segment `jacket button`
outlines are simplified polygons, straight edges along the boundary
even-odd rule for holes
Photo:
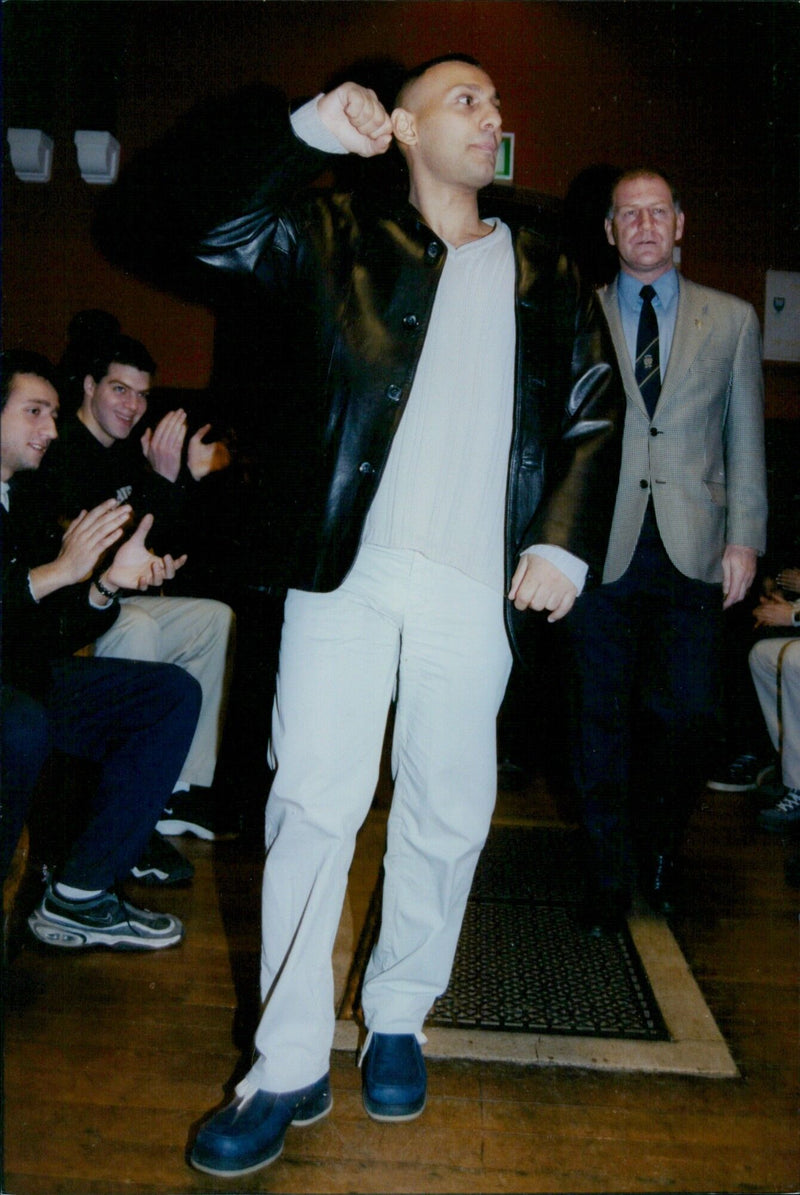
[[[658,429],[654,427],[650,427],[650,433],[651,437],[656,437],[659,433]]]
[[[393,402],[398,402],[402,395],[402,387],[397,384],[390,384],[385,391],[385,395],[387,399]]]
[[[433,241],[428,244],[426,251],[426,257],[432,262],[437,260],[441,253],[441,247],[437,242]]]
[[[411,330],[416,330],[420,324],[419,318],[413,313],[408,313],[403,318],[402,322],[405,328]]]
[[[639,483],[641,488],[643,489],[647,489],[648,487],[648,481],[645,479],[641,479]]]
[[[360,464],[359,468],[359,472],[363,475],[369,475],[375,472],[375,468],[373,464],[369,461],[365,461]]]

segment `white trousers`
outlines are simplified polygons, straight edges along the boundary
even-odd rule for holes
[[[388,822],[382,924],[362,989],[366,1026],[376,1032],[419,1033],[433,1001],[446,989],[474,870],[489,828],[496,797],[496,718],[510,671],[511,656],[504,627],[502,595],[416,553],[365,546],[341,588],[327,595],[290,591],[285,608],[271,741],[276,772],[266,811],[267,856],[263,881],[262,1016],[256,1036],[257,1059],[244,1085],[274,1091],[294,1090],[314,1082],[327,1071],[335,1024],[332,955],[358,829],[368,813],[376,788],[389,707],[398,684],[392,758],[394,793]]]
[[[176,597],[135,596],[121,600],[119,616],[113,626],[95,642],[96,656],[131,659],[140,661],[176,663],[186,669],[202,686],[202,703],[196,731],[179,780],[184,784],[208,787],[212,784],[222,736],[234,652],[235,618],[231,608],[217,600]]]
[[[749,659],[751,673],[772,744],[780,754],[783,782],[787,787],[800,788],[800,637],[788,638],[769,638],[757,641],[751,649]]]

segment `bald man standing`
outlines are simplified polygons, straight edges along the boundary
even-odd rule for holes
[[[266,115],[270,139],[262,183],[236,216],[222,220],[195,245],[196,257],[210,268],[249,275],[296,314],[292,400],[318,414],[316,426],[303,425],[297,492],[284,504],[295,523],[271,740],[275,776],[267,807],[267,856],[263,886],[262,1015],[255,1039],[255,1061],[230,1102],[202,1125],[190,1150],[191,1163],[204,1172],[231,1178],[257,1170],[279,1157],[288,1125],[309,1125],[330,1112],[329,1056],[335,1025],[331,957],[356,837],[374,796],[389,706],[398,694],[392,759],[395,787],[388,828],[381,932],[366,971],[362,1004],[367,1036],[361,1055],[365,1111],[378,1121],[406,1121],[420,1115],[426,1103],[423,1020],[446,988],[476,863],[487,835],[496,796],[495,723],[515,648],[522,655],[525,621],[563,619],[591,572],[599,576],[606,550],[619,458],[622,394],[602,317],[577,307],[570,270],[530,211],[502,220],[479,212],[478,192],[493,180],[502,122],[495,84],[475,60],[458,54],[426,63],[407,77],[390,116],[372,91],[348,82],[287,116],[285,104]],[[305,189],[337,153],[382,155],[394,138],[409,169],[409,201],[389,210],[370,195],[340,196]]]

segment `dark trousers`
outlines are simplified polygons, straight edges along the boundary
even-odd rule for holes
[[[11,686],[2,685],[2,741],[3,799],[0,823],[0,877],[7,872],[38,778],[52,749],[99,764],[99,782],[91,798],[88,822],[81,818],[58,878],[68,885],[89,890],[107,888],[126,876],[136,863],[177,781],[196,727],[201,697],[199,684],[179,666],[121,660],[68,657],[53,664],[51,686],[42,702]]]
[[[597,880],[603,888],[629,889],[634,881],[636,854],[674,854],[678,849],[697,793],[706,779],[710,753],[716,741],[720,701],[721,587],[686,578],[670,562],[650,513],[629,568],[620,580],[582,594],[565,623],[572,656],[572,771]]]

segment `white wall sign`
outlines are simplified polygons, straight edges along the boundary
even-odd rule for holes
[[[769,270],[766,275],[766,287],[764,321],[764,338],[763,353],[766,360],[790,362],[800,362],[800,272]]]

